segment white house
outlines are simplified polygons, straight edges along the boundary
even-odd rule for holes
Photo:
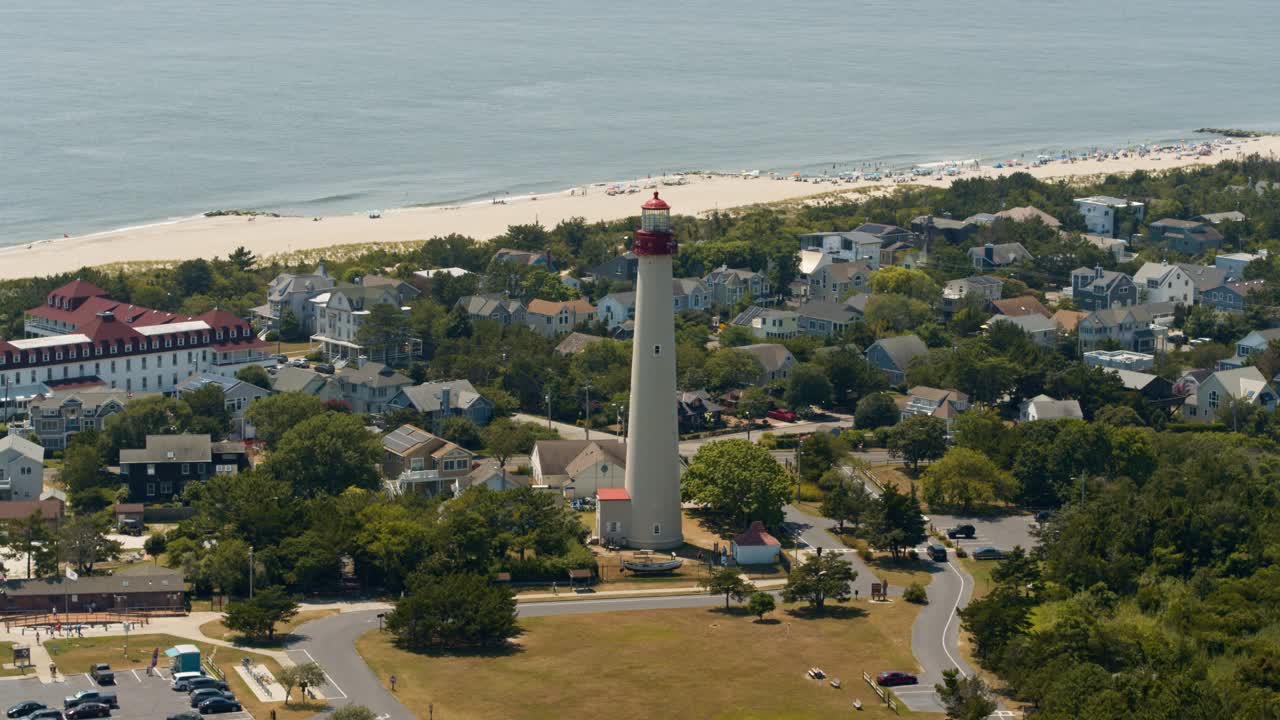
[[[1146,262],[1133,277],[1141,303],[1172,302],[1188,305],[1193,304],[1195,297],[1195,286],[1187,273],[1177,264]]]
[[[1183,407],[1184,419],[1194,422],[1213,422],[1223,404],[1232,399],[1241,399],[1258,406],[1268,413],[1275,411],[1277,398],[1275,389],[1255,366],[1246,366],[1233,369],[1217,371],[1200,381],[1195,391],[1194,401],[1189,397]]]
[[[834,262],[843,262],[866,261],[872,270],[880,268],[882,240],[875,235],[857,230],[849,232],[822,232],[802,234],[799,238],[802,251],[814,251],[822,253]]]
[[[1092,196],[1075,199],[1074,203],[1085,220],[1088,230],[1092,233],[1114,237],[1118,219],[1128,214],[1135,216],[1136,220],[1141,221],[1144,215],[1145,207],[1142,203],[1109,196]]]
[[[9,435],[0,439],[0,501],[39,501],[43,490],[43,466],[44,448],[30,441],[15,435]]]
[[[1261,352],[1266,349],[1270,342],[1280,339],[1280,327],[1261,330],[1254,330],[1236,343],[1235,353],[1232,357],[1220,361],[1221,367],[1236,367],[1243,366],[1249,356],[1254,353]]]
[[[623,488],[625,479],[626,443],[615,439],[600,440],[538,440],[530,457],[530,463],[535,484],[558,490],[571,497],[591,497],[603,488]]]
[[[761,565],[772,564],[776,562],[781,552],[781,546],[779,541],[767,531],[761,521],[753,521],[747,530],[735,536],[731,542],[731,551],[736,565]]]
[[[734,318],[731,324],[749,329],[754,336],[763,339],[786,339],[795,337],[799,332],[799,314],[793,311],[751,306]]]
[[[1020,404],[1019,418],[1020,422],[1031,422],[1039,420],[1070,419],[1083,419],[1082,410],[1077,400],[1057,400],[1042,394]]]

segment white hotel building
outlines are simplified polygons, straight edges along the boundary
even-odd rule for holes
[[[0,419],[24,412],[30,400],[58,389],[100,387],[136,392],[172,392],[179,383],[196,372],[210,372],[230,376],[248,364],[271,365],[270,344],[256,338],[249,322],[226,311],[215,309],[193,318],[112,301],[103,290],[79,279],[49,293],[46,304],[27,311],[24,325],[29,338],[0,342]]]

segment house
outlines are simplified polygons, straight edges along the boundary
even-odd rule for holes
[[[864,312],[853,305],[840,302],[816,302],[811,300],[799,306],[797,323],[800,333],[824,337],[843,334],[854,323],[862,319]]]
[[[1088,316],[1088,313],[1069,310],[1058,310],[1053,314],[1052,318],[1062,333],[1071,333],[1076,331],[1079,321]]]
[[[1134,282],[1129,276],[1121,272],[1105,270],[1099,265],[1094,268],[1081,267],[1071,271],[1072,295],[1077,305],[1084,311],[1091,311],[1112,307],[1123,307],[1137,304],[1137,294]]]
[[[709,393],[703,389],[695,391],[677,391],[676,395],[677,413],[677,420],[681,432],[692,432],[699,431],[711,426],[719,425],[725,408],[719,403],[712,399]]]
[[[711,305],[711,298],[709,290],[700,278],[675,278],[673,282],[674,309],[676,313],[687,310],[701,310],[708,309]]]
[[[809,299],[837,302],[851,295],[869,287],[869,280],[872,270],[869,264],[864,261],[857,262],[842,262],[825,264],[809,276]]]
[[[780,541],[767,532],[762,522],[757,520],[752,522],[746,531],[734,536],[731,541],[730,550],[736,565],[770,565],[777,562],[781,552]]]
[[[940,309],[945,317],[950,318],[963,304],[964,298],[976,298],[983,301],[992,301],[1000,299],[1004,281],[994,276],[972,276],[967,278],[952,280],[946,283],[942,289]]]
[[[480,394],[467,379],[449,381],[426,382],[415,386],[401,387],[395,396],[388,401],[389,409],[411,409],[424,416],[424,423],[437,429],[449,417],[464,417],[476,425],[482,427],[488,424],[492,417],[494,407],[492,402]]]
[[[527,305],[526,318],[527,325],[538,334],[549,337],[569,332],[580,322],[587,322],[594,319],[595,309],[587,300],[579,298],[574,300],[556,302],[538,299],[531,300]]]
[[[154,503],[168,502],[181,495],[189,482],[202,481],[215,475],[236,474],[249,466],[244,443],[231,441],[213,442],[208,434],[179,434],[175,435],[147,435],[145,449],[121,449],[119,465],[121,478],[129,487],[129,497],[133,502]]]
[[[289,392],[306,394],[317,398],[322,402],[342,399],[342,391],[333,375],[318,373],[310,369],[284,366],[268,371],[273,392],[282,393]]]
[[[1238,368],[1216,371],[1199,381],[1195,389],[1194,402],[1189,397],[1183,406],[1183,420],[1208,423],[1216,420],[1219,409],[1229,400],[1242,400],[1259,407],[1269,413],[1275,410],[1277,397],[1275,389],[1255,366],[1246,366]]]
[[[106,611],[160,614],[186,614],[185,579],[181,573],[163,568],[148,568],[146,572],[105,575],[82,575],[74,579],[63,576],[4,581],[0,609],[9,614],[32,613],[47,613],[57,608],[65,612],[97,612]]]
[[[635,320],[636,291],[624,291],[611,293],[600,299],[595,310],[597,320],[603,323],[611,330],[625,322]],[[672,280],[673,304],[673,312],[677,313],[686,310],[702,310],[710,307],[710,294],[707,288],[699,278],[676,278]]]
[[[412,343],[395,343],[367,347],[359,341],[361,328],[376,306],[387,306],[399,312],[407,311],[403,304],[410,290],[415,295],[418,291],[409,284],[377,276],[366,276],[360,285],[340,285],[310,300],[315,306],[316,327],[311,339],[331,361],[353,359],[362,355],[398,366],[405,364],[414,353]]]
[[[233,434],[240,436],[233,439],[251,439],[257,436],[252,426],[244,424],[245,411],[251,403],[270,395],[271,391],[250,383],[213,373],[197,373],[189,377],[177,386],[176,393],[179,397],[211,385],[221,388],[224,396],[224,404],[233,421]]]
[[[10,434],[0,438],[0,501],[22,501],[39,500],[43,490],[43,464],[45,448],[17,435]]]
[[[723,265],[703,278],[703,282],[708,291],[711,303],[718,306],[734,307],[743,297],[762,298],[770,296],[771,288],[767,275],[762,272],[745,269],[729,268]]]
[[[1117,263],[1125,263],[1133,261],[1138,256],[1129,251],[1128,241],[1124,239],[1086,233],[1081,236],[1083,240],[1099,250],[1111,254]]]
[[[626,443],[616,439],[601,440],[541,440],[536,442],[530,460],[535,484],[558,490],[571,497],[590,497],[607,488],[623,488],[625,479]]]
[[[1053,216],[1032,206],[1020,206],[995,213],[995,218],[1008,220],[1014,222],[1022,222],[1037,221],[1049,227],[1056,228],[1061,227],[1061,222]]]
[[[746,328],[755,336],[762,339],[788,339],[796,336],[799,331],[799,314],[793,311],[761,307],[752,305],[733,319],[732,324],[737,326]]]
[[[123,411],[127,403],[134,398],[155,395],[151,393],[143,395],[131,394],[123,390],[88,389],[84,390],[57,391],[34,399],[28,405],[29,422],[41,445],[50,450],[66,449],[71,437],[79,432],[87,430],[102,431],[107,418]]]
[[[902,420],[915,415],[926,415],[943,419],[949,431],[955,417],[969,409],[970,403],[967,395],[954,389],[941,389],[924,386],[915,386],[908,391],[908,400],[902,411]]]
[[[866,261],[872,269],[878,269],[883,240],[878,236],[862,231],[850,232],[818,232],[799,235],[801,251],[818,252],[825,256],[832,262],[845,262]],[[807,274],[802,268],[802,273]]]
[[[890,385],[899,385],[905,382],[905,374],[911,361],[926,354],[928,350],[923,340],[915,335],[906,335],[878,340],[867,349],[866,358],[870,363],[884,372]]]
[[[1192,220],[1213,225],[1219,225],[1225,222],[1243,222],[1248,219],[1244,213],[1237,211],[1221,212],[1198,215],[1192,218]]]
[[[1083,419],[1083,413],[1077,400],[1057,400],[1042,394],[1020,404],[1019,417],[1019,422],[1031,422],[1039,420],[1078,419]]]
[[[834,263],[831,255],[826,254],[819,250],[802,250],[797,254],[798,262],[799,277],[791,282],[791,296],[796,297],[802,297],[807,296],[814,277],[825,267]]]
[[[565,357],[576,355],[584,350],[589,346],[598,342],[608,340],[605,337],[578,332],[571,332],[558,344],[554,351],[558,355]]]
[[[937,217],[930,215],[920,215],[911,220],[911,229],[920,240],[920,244],[926,248],[936,247],[936,238],[942,238],[947,245],[958,246],[967,245],[973,234],[977,232],[981,224],[989,224],[989,222],[981,223],[976,220],[976,216],[961,221],[943,217]]]
[[[1152,353],[1164,351],[1169,327],[1173,321],[1175,309],[1174,303],[1150,303],[1121,308],[1112,308],[1093,312],[1078,323],[1078,337],[1082,351],[1095,349],[1104,344],[1113,344],[1120,349],[1127,349],[1139,352]]]
[[[892,242],[894,243],[881,247],[879,267],[900,266],[905,267],[912,266],[919,261],[914,247],[908,243],[900,242]]]
[[[333,288],[337,282],[328,274],[324,263],[320,262],[312,273],[283,273],[276,276],[267,287],[267,303],[251,311],[266,328],[280,330],[287,311],[293,318],[300,333],[304,335],[313,334],[315,326],[315,305],[308,302],[318,295]]]
[[[1015,327],[1028,334],[1034,343],[1042,347],[1051,347],[1056,340],[1059,332],[1057,323],[1049,317],[1033,313],[1019,316],[993,315],[984,325],[988,332],[996,323],[1006,323]]]
[[[349,404],[353,412],[361,414],[382,414],[390,409],[389,402],[404,388],[412,385],[412,380],[396,371],[389,365],[357,358],[355,364],[340,368],[333,375],[343,400]]]
[[[993,313],[1009,317],[1018,317],[1033,314],[1037,314],[1047,318],[1052,315],[1036,297],[1029,295],[1012,298],[993,300],[988,303],[988,307]]]
[[[6,524],[27,519],[39,512],[50,530],[56,531],[61,524],[65,517],[65,502],[61,497],[51,496],[37,500],[13,500],[0,502],[0,523]]]
[[[626,544],[626,533],[630,531],[631,501],[629,494],[624,487],[599,488],[596,494],[598,502],[594,528],[594,533],[603,547],[614,547]]]
[[[1243,281],[1228,282],[1203,292],[1200,299],[1201,303],[1212,307],[1220,311],[1232,313],[1243,313],[1251,304],[1250,298],[1266,288],[1266,281],[1259,279]]]
[[[446,268],[433,268],[413,271],[412,285],[425,294],[430,293],[434,283],[439,278],[446,278],[455,279],[469,276],[475,274],[470,271],[460,267],[450,267]]]
[[[638,270],[638,256],[628,251],[588,270],[587,274],[596,280],[607,279],[612,283],[625,284],[634,284],[637,278]]]
[[[416,493],[433,496],[445,491],[452,492],[455,482],[471,473],[474,454],[464,448],[410,424],[404,424],[382,437],[383,457],[381,470],[389,489],[396,494]]]
[[[508,248],[499,248],[493,258],[493,262],[508,262],[527,267],[540,267],[551,272],[555,269],[550,254],[545,252],[534,252]]]
[[[493,293],[463,296],[459,298],[455,305],[470,317],[474,319],[495,321],[504,326],[519,325],[525,325],[527,310],[524,304],[503,294]]]
[[[882,247],[886,247],[896,243],[901,243],[909,245],[913,244],[916,236],[911,231],[895,225],[867,222],[858,226],[853,232],[871,235],[879,239]]]
[[[1257,254],[1242,252],[1216,255],[1214,262],[1214,266],[1224,271],[1228,280],[1237,280],[1244,279],[1245,268],[1252,262],[1266,259],[1268,255],[1267,250],[1260,250]]]
[[[1234,356],[1219,362],[1225,366],[1242,366],[1252,354],[1264,352],[1271,342],[1280,340],[1280,327],[1260,330],[1254,330],[1236,343]]]
[[[1194,303],[1196,298],[1195,288],[1189,275],[1177,264],[1147,262],[1134,274],[1134,281],[1140,303],[1155,303],[1172,302],[1190,305]]]
[[[1190,281],[1194,292],[1192,301],[1198,304],[1204,291],[1220,286],[1227,281],[1227,271],[1217,267],[1185,263],[1180,263],[1179,267]]]
[[[763,343],[741,346],[737,348],[752,355],[761,369],[761,373],[754,384],[763,385],[777,381],[789,379],[791,369],[796,363],[795,358],[787,348],[781,344]]]
[[[1119,229],[1121,237],[1132,234],[1145,215],[1145,206],[1139,202],[1108,196],[1093,196],[1073,200],[1084,220],[1089,232],[1115,238]]]
[[[1117,375],[1126,389],[1137,392],[1148,403],[1164,403],[1173,398],[1173,383],[1156,375],[1124,369],[1111,369],[1110,371]]]
[[[1148,227],[1148,233],[1152,241],[1167,243],[1171,250],[1187,255],[1198,256],[1222,247],[1224,237],[1217,229],[1205,223],[1171,218],[1166,218],[1152,223]]]
[[[1193,369],[1180,376],[1173,386],[1173,397],[1183,399],[1182,418],[1193,416],[1197,413],[1189,407],[1195,405],[1199,384],[1209,377],[1215,371],[1210,369]]]
[[[1094,350],[1083,353],[1083,361],[1086,366],[1136,371],[1149,370],[1154,367],[1154,355],[1124,350],[1109,351],[1105,350]]]
[[[1005,267],[1016,263],[1034,260],[1034,258],[1020,242],[994,244],[988,243],[980,247],[968,248],[967,253],[975,269],[983,271],[998,267]]]

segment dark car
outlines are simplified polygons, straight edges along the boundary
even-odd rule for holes
[[[327,363],[316,363],[313,368],[315,372],[319,373],[332,375],[337,371],[334,365]]]
[[[115,677],[113,672],[107,663],[96,663],[91,666],[89,676],[100,685],[115,685]]]
[[[946,547],[938,544],[929,544],[927,550],[930,559],[936,562],[946,562],[948,557]]]
[[[27,716],[27,720],[64,720],[63,712],[55,709],[44,709]]]
[[[35,701],[24,701],[13,706],[8,709],[6,714],[7,718],[24,718],[38,711],[48,709],[45,704]]]
[[[93,690],[83,690],[71,696],[66,697],[64,701],[64,708],[67,709],[90,703],[98,703],[107,705],[111,707],[119,707],[117,697],[115,693],[110,693]]]
[[[912,674],[900,671],[886,671],[877,675],[876,681],[878,685],[886,687],[918,684],[918,678]]]
[[[66,710],[65,715],[68,720],[80,720],[86,718],[98,718],[109,717],[111,713],[111,708],[107,704],[92,702],[87,702]]]
[[[189,692],[194,690],[210,688],[227,691],[228,687],[226,683],[211,677],[203,676],[185,680],[176,689]]]
[[[974,550],[970,553],[975,560],[1001,560],[1004,556],[1003,551],[991,546],[985,546]]]
[[[200,704],[199,711],[202,715],[241,711],[241,705],[237,702],[223,697],[218,698],[212,698]]]
[[[235,701],[235,697],[231,692],[214,688],[202,688],[191,692],[190,697],[190,706],[197,709],[201,704],[207,700],[215,698],[224,698]]]
[[[976,535],[976,528],[970,524],[962,524],[947,529],[946,532],[947,537],[953,539],[962,538],[973,539]]]
[[[1042,525],[1048,522],[1052,515],[1051,511],[1041,511],[1036,513],[1034,517],[1036,522]]]

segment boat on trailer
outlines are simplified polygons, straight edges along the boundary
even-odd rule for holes
[[[656,555],[648,551],[638,551],[633,553],[631,558],[625,558],[621,560],[622,567],[634,573],[642,574],[649,573],[661,573],[672,572],[683,565],[684,560],[674,555]]]

